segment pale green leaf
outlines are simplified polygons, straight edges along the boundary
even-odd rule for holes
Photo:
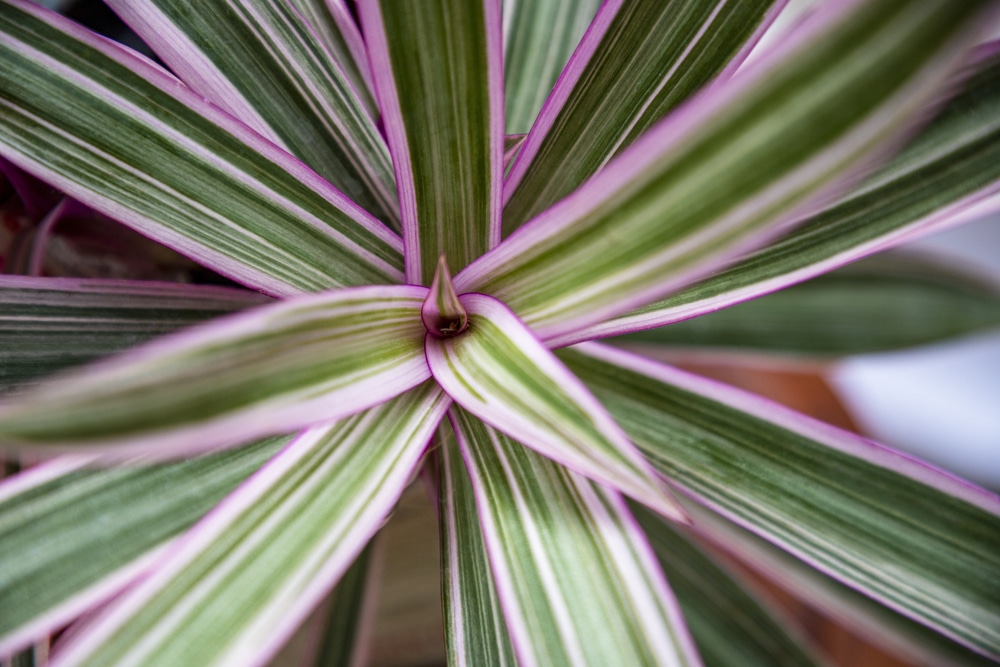
[[[758,397],[609,348],[591,344],[559,353],[561,358],[583,379],[655,466],[680,489],[817,568],[906,615],[981,652],[1000,657],[1000,505],[994,495],[861,438],[810,419]]]
[[[0,8],[0,142],[0,154],[98,210],[240,282],[278,296],[332,287],[399,282],[402,278],[402,245],[396,236],[294,158],[203,99],[162,70],[135,55],[29,3],[1,3]]]
[[[352,86],[296,8],[287,3],[186,0],[111,0],[107,2],[187,85],[298,157],[351,199],[385,222],[398,223],[395,185],[389,152],[371,117]]]
[[[968,205],[1000,189],[1000,53],[972,65],[957,78],[968,78],[961,93],[909,145],[884,168],[853,191],[808,218],[791,234],[727,269],[665,299],[575,335],[570,343],[639,327],[660,326],[708,312],[791,285],[902,241],[910,234],[948,224],[952,217],[960,215]]]
[[[544,339],[570,334],[652,301],[729,263],[736,255],[767,241],[803,207],[867,164],[899,140],[917,112],[939,96],[981,22],[976,5],[945,0],[878,0],[829,5],[778,49],[739,76],[713,86],[645,135],[573,194],[538,217],[455,277],[458,292],[481,291],[502,300]]]
[[[189,533],[188,537],[152,575],[119,599],[63,648],[62,659],[71,664],[103,666],[141,664],[145,667],[188,665],[258,665],[267,660],[347,569],[379,527],[406,486],[449,402],[437,387],[429,383],[386,404],[332,425],[311,429],[301,435]]]
[[[239,449],[164,465],[135,464],[107,469],[88,467],[84,461],[56,460],[7,481],[0,488],[0,628],[0,654],[52,632],[126,584],[147,553],[183,532],[289,441],[288,437],[270,439]]]
[[[706,667],[814,667],[819,664],[798,639],[792,637],[777,619],[721,565],[682,532],[641,507],[632,504],[631,508],[651,545],[677,599]]]
[[[691,347],[724,348],[796,355],[838,355],[874,352],[923,344],[1000,326],[1000,286],[945,267],[938,263],[900,255],[884,255],[869,259],[764,297],[678,323],[612,339],[616,343]]]
[[[493,0],[451,0],[429,3],[418,0],[379,0],[358,6],[371,60],[373,77],[399,185],[408,283],[430,285],[440,254],[456,272],[499,242],[500,208],[504,130],[503,125],[502,37],[498,3]]]
[[[561,78],[505,183],[504,237],[570,193],[658,121],[717,76],[728,77],[774,13],[775,0],[743,0],[739,2],[695,0],[665,0],[645,2],[613,0],[605,2],[594,25]],[[554,50],[562,34],[544,22],[518,27],[542,43],[542,48]],[[590,4],[582,2],[521,1],[514,4],[533,7],[535,12],[554,12],[556,6]],[[528,132],[533,114],[524,128],[508,126],[508,132]],[[537,58],[534,50],[516,58],[514,67],[521,65],[521,58]],[[509,93],[511,74],[507,72]]]
[[[505,118],[506,132],[510,134],[527,133],[556,81],[598,9],[601,0],[504,0],[503,12],[505,102]]]
[[[0,391],[8,390],[55,371],[124,350],[152,338],[229,312],[267,303],[268,299],[254,292],[224,288],[144,282],[15,277],[0,276]]]
[[[460,335],[448,338],[427,337],[425,348],[426,360],[435,379],[458,404],[487,423],[544,455],[586,476],[615,488],[677,520],[683,521],[684,517],[665,486],[654,475],[647,463],[602,406],[548,349],[501,303],[485,295],[468,294],[460,298],[469,315],[468,331]]]
[[[532,452],[455,407],[454,424],[475,496],[486,546],[509,629],[521,665],[700,665],[677,606],[648,546],[621,497]]]
[[[486,551],[472,487],[451,429],[441,427],[439,434],[438,473],[441,540],[444,615],[449,662],[452,667],[516,666],[513,649]]]
[[[165,456],[223,446],[338,418],[375,405],[424,381],[429,375],[424,358],[420,310],[427,289],[414,286],[356,288],[294,298],[224,318],[169,336],[18,394],[0,408],[0,439],[7,445],[71,446],[88,445],[118,452],[142,451]]]

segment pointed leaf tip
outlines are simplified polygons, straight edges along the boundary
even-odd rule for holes
[[[458,296],[453,284],[445,255],[441,254],[439,258],[430,290],[421,308],[421,317],[425,327],[429,334],[437,338],[446,338],[455,336],[463,332],[468,327],[468,315]]]

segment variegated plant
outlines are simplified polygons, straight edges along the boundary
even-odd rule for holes
[[[11,654],[73,623],[52,649],[55,665],[264,664],[339,580],[343,582],[326,665],[350,662],[368,545],[415,474],[426,473],[440,512],[446,641],[452,664],[739,665],[814,664],[814,659],[691,540],[710,539],[780,577],[808,599],[928,664],[991,664],[1000,658],[1000,503],[995,496],[900,454],[735,390],[591,340],[628,334],[650,345],[696,345],[831,355],[925,342],[1000,321],[998,289],[912,260],[869,261],[803,281],[990,208],[1000,181],[1000,56],[992,44],[975,48],[998,14],[987,2],[936,0],[831,0],[746,59],[784,6],[779,0],[592,0],[230,0],[107,0],[165,64],[165,68],[25,0],[4,0],[0,7],[0,156],[72,197],[249,288],[5,276],[0,283],[0,375],[9,393],[0,410],[0,438],[10,451],[60,454],[0,484],[0,654]],[[43,383],[36,376],[218,316]]]

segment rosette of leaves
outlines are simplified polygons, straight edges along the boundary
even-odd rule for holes
[[[72,623],[53,648],[53,664],[265,664],[318,602],[346,576],[325,661],[346,664],[359,650],[365,549],[414,475],[425,473],[440,511],[447,651],[452,664],[701,664],[811,664],[814,659],[690,539],[704,534],[759,563],[778,563],[802,591],[934,664],[988,664],[1000,657],[1000,504],[994,495],[878,445],[718,384],[593,341],[631,333],[655,344],[693,344],[831,355],[919,343],[998,323],[996,286],[905,260],[834,272],[815,283],[802,281],[988,209],[1000,177],[1000,62],[992,45],[975,48],[997,14],[985,1],[871,0],[827,3],[747,61],[783,2],[604,1],[361,0],[352,8],[340,1],[108,0],[163,66],[24,0],[0,3],[0,153],[9,163],[247,288],[6,276],[0,283],[0,362],[7,395],[0,410],[0,439],[10,452],[42,452],[47,460],[0,485],[0,652],[14,652]],[[670,325],[739,304],[731,317],[705,318],[707,334]],[[770,321],[777,337],[741,327],[742,321]],[[750,300],[787,287],[796,298]],[[87,366],[77,363],[133,347]],[[53,380],[36,376],[71,365]]]

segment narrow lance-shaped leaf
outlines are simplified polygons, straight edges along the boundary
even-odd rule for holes
[[[650,543],[680,605],[696,645],[707,667],[773,667],[777,665],[784,667],[813,667],[822,664],[767,611],[760,601],[736,581],[732,575],[682,532],[639,506],[631,506],[632,511]]]
[[[367,54],[361,33],[352,15],[343,0],[290,0],[292,5],[298,10],[316,33],[317,37],[340,67],[343,74],[351,84],[358,97],[373,118],[377,118],[379,114],[373,91]]]
[[[720,311],[656,329],[646,330],[614,339],[615,343],[735,349],[798,355],[838,355],[867,353],[918,345],[1000,326],[1000,284],[992,284],[982,277],[969,275],[922,258],[897,255],[880,255],[767,296]]]
[[[490,566],[471,484],[451,429],[442,426],[439,435],[441,442],[438,452],[438,503],[440,511],[443,599],[447,649],[449,664],[456,667],[515,666],[514,652]]]
[[[148,578],[117,600],[54,656],[53,666],[84,663],[106,665],[141,664],[145,666],[264,664],[343,574],[382,523],[404,489],[449,402],[437,386],[429,383],[388,403],[335,424],[307,430],[193,528]]]
[[[427,335],[425,346],[427,362],[435,378],[455,402],[487,423],[544,455],[590,478],[618,489],[677,521],[687,520],[665,486],[657,480],[646,462],[603,407],[548,349],[502,304],[486,295],[466,294],[460,298],[469,316],[469,328],[465,333],[448,339]]]
[[[367,110],[335,61],[317,40],[314,32],[290,4],[278,2],[205,2],[198,0],[111,0],[107,2],[187,85],[302,160],[351,199],[385,222],[395,222],[397,217],[394,181],[388,150]]]
[[[1000,501],[996,496],[886,448],[808,418],[755,396],[597,344],[586,344],[559,354],[588,385],[658,469],[687,494],[829,575],[908,616],[986,655],[1000,658],[1000,589],[996,585],[996,573],[1000,570]]]
[[[268,299],[254,292],[219,287],[148,282],[61,278],[41,278],[0,276],[0,391],[16,387],[46,374],[123,350],[152,338],[226,313],[267,303]]]
[[[933,0],[921,1],[881,0],[828,4],[788,40],[740,76],[708,89],[644,136],[575,193],[530,222],[516,234],[455,277],[460,292],[483,291],[505,302],[544,339],[565,335],[641,306],[718,268],[739,254],[767,241],[811,201],[835,188],[879,153],[894,145],[917,111],[937,97],[982,19],[974,4]]]
[[[457,408],[450,414],[474,490],[484,537],[497,588],[520,665],[701,665],[675,602],[645,540],[620,495],[595,484],[538,455]]]
[[[376,538],[368,544],[340,579],[333,594],[334,599],[323,627],[324,633],[318,654],[314,663],[314,667],[349,667],[364,664],[362,658],[366,652],[365,644],[370,638],[370,628],[375,611],[373,579],[379,575]]]
[[[900,614],[817,570],[763,539],[727,520],[703,506],[693,502],[684,502],[694,518],[695,532],[724,551],[738,556],[740,563],[750,566],[826,616],[889,652],[915,664],[963,667],[991,667],[997,663]]]
[[[716,76],[729,77],[786,0],[745,0],[740,2],[692,0],[662,0],[658,2],[631,2],[627,0],[605,1],[548,99],[534,127],[508,127],[509,132],[531,132],[506,181],[504,194],[503,231],[504,237],[570,193],[659,120]],[[535,24],[532,30],[551,40],[547,23]],[[513,4],[546,7],[564,3],[545,2]]]
[[[381,0],[361,3],[359,9],[372,65],[375,87],[395,168],[403,225],[407,282],[429,285],[440,255],[444,254],[453,270],[459,270],[499,242],[500,208],[504,132],[501,27],[499,0],[451,0],[431,4],[414,0]]]
[[[19,395],[0,408],[0,441],[9,446],[95,446],[104,451],[128,452],[143,451],[161,456],[236,444],[250,439],[336,419],[376,405],[428,379],[422,344],[424,333],[419,314],[427,289],[414,286],[357,288],[295,298],[235,315],[161,339]]]
[[[601,0],[505,0],[503,4],[503,18],[506,131],[512,134],[527,133],[556,81],[598,9]]]
[[[102,469],[88,467],[86,457],[61,457],[5,481],[0,487],[0,560],[5,564],[0,573],[0,656],[58,630],[80,614],[113,595],[148,568],[153,551],[191,526],[277,451],[289,437],[271,439],[234,450],[170,464],[154,465],[132,463],[121,467]]]
[[[331,287],[399,282],[403,277],[400,239],[301,163],[197,95],[167,73],[121,47],[97,37],[28,1],[14,0],[0,4],[0,124],[0,153],[22,168],[46,180],[86,204],[244,284],[278,296]]]
[[[985,199],[1000,191],[1000,43],[991,43],[980,54],[978,60],[955,76],[954,86],[964,81],[964,91],[945,107],[941,114],[883,169],[842,198],[804,220],[792,233],[731,267],[669,297],[628,314],[552,341],[556,346],[673,323],[781,289],[902,242],[916,235],[955,225]]]

